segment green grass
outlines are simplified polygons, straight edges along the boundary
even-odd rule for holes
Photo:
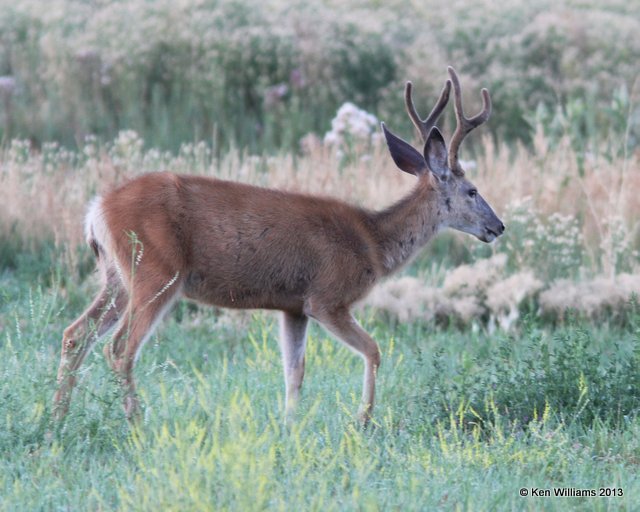
[[[272,314],[256,312],[246,327],[229,327],[214,310],[180,305],[145,347],[136,371],[144,407],[143,422],[132,430],[125,421],[117,387],[98,349],[87,359],[69,416],[61,426],[51,423],[50,412],[62,330],[88,301],[94,283],[43,288],[26,281],[17,271],[0,276],[0,510],[264,510],[610,510],[633,510],[640,496],[640,482],[635,471],[640,460],[640,422],[637,417],[640,332],[638,314],[624,327],[572,322],[554,328],[529,319],[516,334],[445,330],[422,324],[394,325],[364,312],[359,318],[380,344],[383,355],[374,428],[362,431],[355,419],[361,387],[362,362],[314,324],[310,332],[306,378],[297,421],[289,430],[283,424],[283,379],[277,344],[277,324]],[[548,489],[558,487],[623,489],[624,496],[587,498],[519,497],[521,487]]]

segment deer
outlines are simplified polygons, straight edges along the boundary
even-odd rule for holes
[[[141,415],[133,372],[139,353],[155,328],[180,297],[221,308],[263,309],[280,311],[279,341],[285,380],[285,418],[291,418],[299,400],[305,369],[306,334],[310,317],[364,359],[364,380],[358,418],[365,426],[371,421],[374,405],[376,375],[381,362],[380,348],[350,313],[353,305],[365,297],[375,284],[404,266],[439,232],[447,227],[469,234],[488,244],[501,235],[506,227],[466,177],[458,156],[460,145],[469,132],[487,121],[492,110],[489,92],[482,88],[482,111],[469,119],[463,113],[460,80],[452,67],[448,67],[448,78],[432,111],[423,121],[413,103],[411,81],[405,84],[405,110],[424,142],[422,153],[381,124],[390,155],[399,169],[418,178],[414,189],[396,203],[376,212],[335,199],[259,187],[207,177],[161,172],[144,174],[91,201],[85,221],[87,242],[95,254],[103,285],[89,308],[64,330],[53,412],[58,421],[66,415],[81,364],[95,343],[116,328],[103,352],[123,389],[123,404],[126,418],[133,421]],[[456,127],[448,146],[436,124],[447,104],[453,86]]]

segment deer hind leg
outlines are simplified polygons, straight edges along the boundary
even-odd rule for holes
[[[155,328],[178,297],[182,286],[177,274],[173,277],[161,282],[158,278],[146,280],[142,275],[135,280],[141,285],[134,285],[130,299],[111,342],[104,346],[104,354],[111,368],[118,378],[123,388],[124,394],[123,404],[127,418],[133,421],[139,414],[139,405],[133,373],[135,363],[142,347],[152,334]]]
[[[375,381],[378,368],[380,364],[380,352],[376,343],[361,327],[347,309],[342,308],[332,311],[326,311],[314,312],[313,315],[323,326],[354,351],[363,357],[365,365],[362,400],[359,412],[359,418],[363,425],[367,425],[372,416],[375,396]]]
[[[60,421],[67,413],[73,389],[76,383],[76,373],[87,355],[98,340],[102,337],[117,323],[126,305],[127,295],[115,271],[112,269],[107,271],[106,281],[101,290],[87,310],[65,329],[62,340],[61,357],[57,376],[58,388],[54,396],[54,416]]]
[[[284,311],[281,316],[280,327],[280,347],[282,355],[286,390],[285,399],[285,407],[286,421],[289,422],[293,419],[293,415],[299,396],[304,376],[305,365],[306,331],[308,323],[308,317],[305,315],[298,315]]]

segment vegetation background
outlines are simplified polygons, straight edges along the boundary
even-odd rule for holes
[[[633,510],[639,501],[640,275],[640,4],[634,2],[518,0],[391,1],[71,1],[0,2],[0,510],[199,509]],[[143,172],[166,169],[336,196],[370,208],[384,208],[412,187],[412,179],[395,169],[377,133],[382,119],[410,141],[414,135],[403,108],[403,82],[413,80],[417,107],[425,114],[445,81],[447,64],[460,72],[468,110],[479,107],[479,87],[489,87],[495,108],[490,123],[470,136],[463,149],[469,174],[505,221],[506,235],[489,247],[464,235],[442,234],[399,276],[380,285],[360,309],[358,317],[383,350],[375,428],[361,432],[354,419],[362,371],[361,362],[317,327],[311,329],[304,396],[298,421],[289,431],[282,426],[283,390],[274,315],[261,312],[237,314],[181,303],[143,352],[137,371],[145,410],[143,423],[131,429],[123,419],[117,387],[98,350],[87,360],[69,417],[59,426],[49,418],[62,329],[85,308],[97,286],[93,259],[82,238],[82,216],[89,197]],[[521,490],[569,488],[604,490],[595,498],[520,497]],[[450,133],[453,119],[450,111],[442,125]]]

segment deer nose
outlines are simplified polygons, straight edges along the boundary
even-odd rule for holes
[[[503,223],[501,221],[500,223],[497,230],[499,235],[500,235],[505,231],[505,227]]]

